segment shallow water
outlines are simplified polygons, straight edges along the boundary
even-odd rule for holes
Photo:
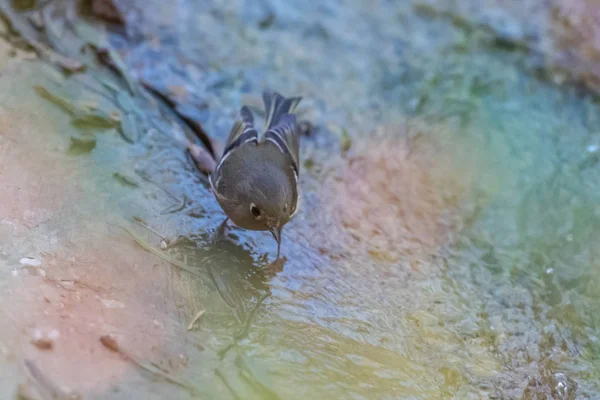
[[[435,17],[422,3],[348,0],[319,4],[297,1],[273,1],[250,5],[239,1],[122,2],[128,19],[126,31],[109,34],[133,78],[151,85],[176,102],[181,112],[197,120],[211,137],[223,141],[241,103],[260,108],[260,91],[267,87],[304,97],[301,117],[315,125],[311,135],[302,139],[302,210],[284,231],[285,269],[274,276],[262,270],[274,257],[275,244],[269,235],[229,227],[224,240],[212,243],[223,216],[204,179],[196,172],[179,144],[190,131],[147,94],[123,95],[127,84],[99,67],[65,80],[42,61],[11,58],[0,81],[3,95],[4,146],[10,153],[0,175],[10,194],[1,211],[3,295],[4,312],[13,323],[0,334],[6,371],[0,393],[9,394],[23,378],[22,359],[33,359],[51,379],[94,398],[392,399],[467,398],[600,398],[598,322],[600,272],[594,242],[599,230],[597,163],[599,121],[597,100],[592,92],[569,86],[559,87],[537,72],[540,62],[533,53],[508,45],[477,24],[495,4],[456,10],[465,19]],[[136,114],[132,144],[114,130],[80,129],[55,105],[28,91],[33,84],[51,88],[78,104],[94,102],[100,110]],[[101,347],[98,336],[111,332],[135,356],[195,385],[199,396],[144,373]],[[127,225],[158,249],[162,238],[126,220],[136,216],[166,237],[164,250],[198,271],[201,279],[178,271],[135,244],[132,237],[110,224]],[[11,274],[22,256],[40,257],[46,275],[86,282],[69,291],[35,274]],[[57,326],[62,335],[53,351],[41,351],[28,343],[32,329]],[[96,146],[69,153],[72,136],[96,139]],[[80,58],[75,41],[65,41],[63,53]],[[186,326],[199,310],[207,310],[191,331]],[[430,2],[434,10],[446,10],[451,2]],[[521,40],[530,26],[508,32]],[[50,174],[49,164],[61,166]]]

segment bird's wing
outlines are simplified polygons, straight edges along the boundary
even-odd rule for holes
[[[258,134],[253,125],[253,117],[251,111],[245,106],[243,106],[240,112],[240,116],[234,124],[229,134],[221,160],[219,163],[220,165],[231,151],[245,143],[258,141]]]
[[[268,129],[264,135],[264,140],[272,142],[283,152],[291,157],[296,175],[299,175],[299,133],[295,115],[287,113],[280,116],[277,124],[272,128]]]

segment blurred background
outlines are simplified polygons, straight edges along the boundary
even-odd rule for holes
[[[600,8],[595,0],[494,0],[314,1],[2,0],[0,6],[0,315],[0,398],[53,399],[600,399],[600,261],[596,241],[600,233],[598,149],[600,145]],[[266,88],[304,97],[300,107],[302,209],[284,231],[282,253],[287,259],[281,273],[266,270],[277,248],[269,234],[230,228],[224,241],[212,240],[224,217],[209,188],[206,167],[200,171],[184,151],[192,143],[207,165],[218,156],[240,107],[246,104],[263,117],[261,94]]]

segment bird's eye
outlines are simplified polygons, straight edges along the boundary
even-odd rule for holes
[[[261,212],[259,208],[253,203],[251,203],[250,208],[250,210],[253,216],[257,218],[258,217],[261,215]]]

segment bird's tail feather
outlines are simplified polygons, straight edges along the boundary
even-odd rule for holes
[[[302,98],[300,97],[296,97],[286,98],[277,92],[265,91],[263,94],[263,99],[266,113],[265,126],[265,132],[278,124],[280,118],[285,114],[293,114]]]

